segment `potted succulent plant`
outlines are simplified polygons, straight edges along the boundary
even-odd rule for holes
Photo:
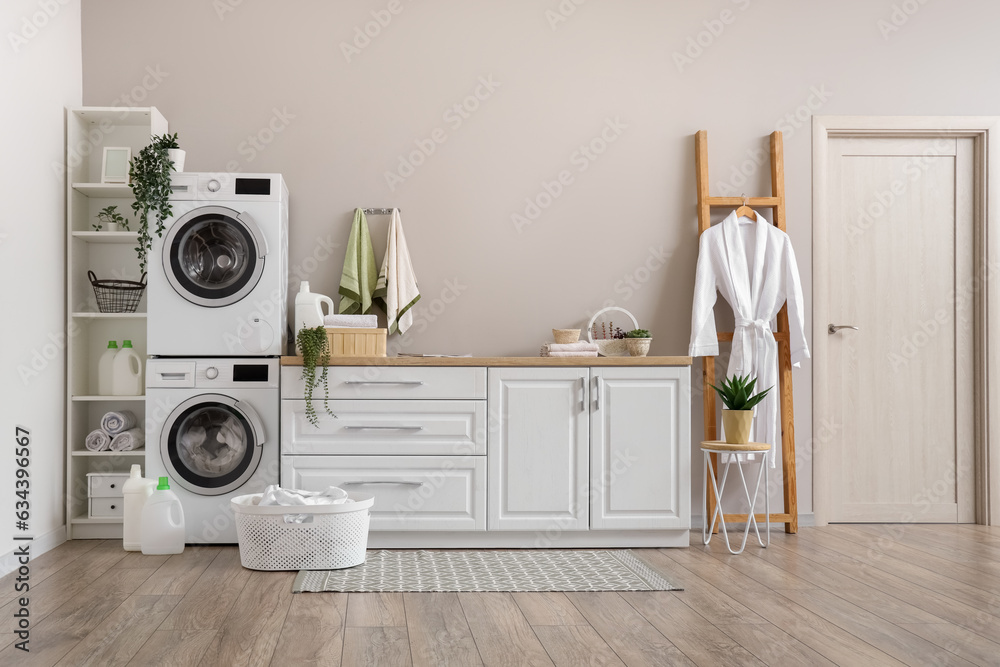
[[[306,415],[309,422],[318,428],[318,415],[313,400],[313,391],[322,382],[324,390],[324,406],[326,413],[332,417],[337,418],[328,405],[329,396],[328,379],[328,365],[330,358],[330,347],[325,327],[320,326],[312,328],[301,328],[296,336],[296,344],[301,353],[303,361],[302,377],[305,382]],[[316,371],[317,365],[323,367],[318,379]]]
[[[746,444],[749,440],[750,433],[753,417],[753,408],[762,401],[772,387],[766,389],[754,394],[756,380],[748,374],[744,376],[734,375],[723,381],[721,387],[710,385],[719,395],[725,406],[722,412],[722,422],[727,444]]]
[[[97,216],[98,222],[92,225],[96,231],[101,231],[104,225],[107,227],[107,231],[112,232],[119,231],[119,225],[123,231],[129,231],[129,224],[127,218],[118,213],[116,205],[111,205],[98,212]]]
[[[634,329],[625,334],[626,345],[630,356],[637,357],[642,357],[647,356],[652,338],[650,332],[644,329]]]
[[[153,136],[151,143],[142,149],[130,162],[130,184],[135,200],[131,206],[138,218],[138,245],[136,249],[141,269],[145,270],[147,254],[151,247],[152,238],[149,231],[149,215],[154,214],[156,224],[155,231],[160,237],[165,229],[163,222],[173,213],[170,201],[171,189],[171,171],[176,170],[174,162],[170,158],[169,151],[177,148],[177,134],[169,135]]]

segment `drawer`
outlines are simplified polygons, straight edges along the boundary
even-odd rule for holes
[[[457,531],[486,530],[486,457],[360,456],[282,456],[281,483],[283,487],[315,491],[325,490],[328,486],[339,486],[350,492],[369,493],[375,495],[375,503],[371,511],[371,530]]]
[[[334,399],[472,399],[486,400],[486,369],[482,367],[462,367],[330,366],[328,370],[329,398]],[[304,399],[304,384],[300,367],[282,367],[281,394],[283,399]],[[323,396],[322,386],[314,390],[314,398]]]
[[[92,498],[119,498],[123,496],[122,489],[125,482],[129,477],[129,473],[88,473],[88,496]]]
[[[333,418],[326,414],[321,401],[314,400],[319,420],[318,427],[310,424],[305,415],[306,400],[283,400],[281,408],[281,454],[376,455],[486,455],[486,401],[384,400],[329,401],[329,408],[338,418]]]
[[[91,498],[89,501],[89,516],[93,518],[123,518],[124,502],[123,498]]]

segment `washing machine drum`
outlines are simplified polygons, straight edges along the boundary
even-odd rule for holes
[[[169,283],[180,296],[197,305],[207,307],[221,307],[240,301],[255,288],[263,271],[266,252],[266,243],[258,227],[249,214],[220,206],[204,206],[183,215],[169,227],[163,246],[163,267]]]
[[[220,495],[239,488],[247,482],[259,465],[263,440],[263,430],[258,417],[249,405],[226,396],[210,394],[189,399],[176,408],[164,424],[161,434],[161,455],[171,480],[187,490],[203,495]]]

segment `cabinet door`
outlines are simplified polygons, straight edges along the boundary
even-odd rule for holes
[[[594,529],[665,529],[690,527],[690,367],[609,367],[591,369],[594,398],[591,411],[591,474],[594,480],[590,501],[590,527]]]
[[[588,368],[490,368],[488,374],[488,526],[490,530],[538,530],[543,531],[584,530],[588,529]]]

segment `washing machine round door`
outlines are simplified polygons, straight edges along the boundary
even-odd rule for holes
[[[205,394],[187,399],[174,409],[162,427],[160,447],[162,460],[173,482],[190,491],[202,495],[220,495],[241,488],[253,474],[259,465],[265,435],[262,424],[256,412],[249,404],[221,394]]]
[[[240,301],[256,287],[263,271],[267,246],[258,226],[249,214],[221,206],[204,206],[193,210],[177,219],[168,229],[163,244],[163,266],[168,282],[179,295],[190,302],[203,307],[223,307]]]

